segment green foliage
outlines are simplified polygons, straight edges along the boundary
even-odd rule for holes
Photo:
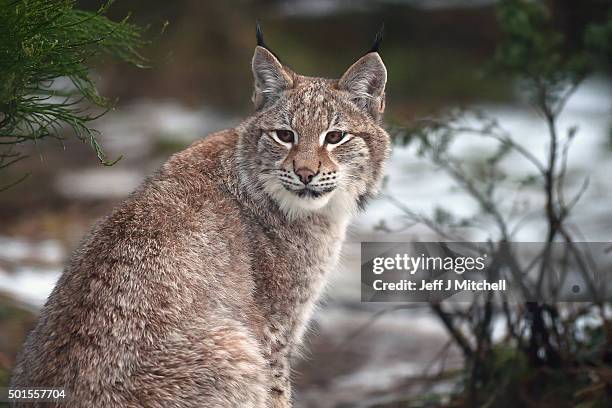
[[[486,361],[488,377],[482,383],[478,384],[481,388],[481,397],[480,406],[495,407],[513,407],[521,405],[521,399],[519,395],[519,390],[523,380],[529,373],[529,366],[524,354],[513,347],[509,347],[504,345],[501,345],[492,349]]]
[[[107,55],[141,67],[145,60],[137,52],[145,43],[142,37],[142,30],[124,20],[119,22],[110,21],[104,15],[112,1],[104,3],[97,12],[88,12],[75,9],[75,0],[0,0],[0,144],[7,147],[0,155],[0,169],[24,157],[14,148],[18,144],[47,137],[61,138],[60,130],[69,127],[77,138],[90,142],[100,161],[106,165],[111,165],[96,140],[96,132],[88,126],[91,121],[109,109],[110,101],[99,95],[90,74],[89,63],[98,56]],[[61,85],[57,78],[66,78],[66,85]],[[97,115],[91,112],[91,106],[97,107]]]
[[[607,20],[599,25],[592,24],[585,30],[584,41],[586,48],[596,55],[600,55],[602,60],[609,61],[612,59],[612,8],[608,14]]]
[[[498,8],[498,21],[504,38],[497,48],[494,60],[494,66],[510,73],[532,79],[547,80],[552,82],[570,80],[574,80],[583,76],[596,67],[602,54],[610,50],[610,40],[612,36],[612,17],[607,21],[601,24],[589,23],[585,30],[578,49],[571,49],[565,45],[566,40],[563,34],[554,26],[552,17],[543,3],[521,0],[502,0]]]
[[[526,400],[532,406],[579,407],[601,408],[609,406],[605,388],[606,384],[606,377],[610,375],[609,371],[604,368],[589,369],[585,367],[576,369],[568,367],[561,369],[553,370],[543,367],[531,367],[524,354],[517,348],[505,345],[500,345],[492,349],[488,354],[486,362],[488,375],[479,385],[481,389],[477,399],[469,404],[465,401],[458,400],[462,406],[472,406],[510,408],[525,405]]]
[[[584,32],[580,46],[576,49],[570,49],[563,34],[555,27],[553,18],[543,2],[520,0],[502,0],[498,6],[497,18],[504,38],[497,48],[491,66],[493,70],[507,73],[526,81],[524,89],[534,104],[545,104],[550,111],[561,109],[569,88],[575,87],[590,73],[594,71],[602,60],[606,61],[605,54],[612,55],[612,9],[609,20],[601,24],[589,23]]]
[[[498,7],[498,21],[504,38],[497,48],[494,61],[496,66],[514,74],[518,73],[526,77],[554,79],[564,64],[562,52],[563,36],[552,27],[546,7],[541,2],[531,2],[520,0],[503,0]]]

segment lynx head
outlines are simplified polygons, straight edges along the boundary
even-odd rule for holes
[[[378,52],[381,37],[380,32],[372,49],[358,60],[337,80],[302,76],[295,73],[281,62],[266,46],[258,26],[258,43],[251,62],[254,79],[253,101],[256,109],[255,115],[243,124],[239,146],[241,180],[253,194],[266,194],[290,217],[302,216],[314,212],[349,212],[362,205],[376,193],[382,177],[383,165],[389,150],[389,136],[380,125],[385,104],[386,69]]]

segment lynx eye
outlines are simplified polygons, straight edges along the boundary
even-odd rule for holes
[[[337,131],[331,131],[326,134],[325,139],[325,143],[330,144],[336,144],[342,141],[344,138],[346,134],[345,132]]]
[[[280,130],[275,130],[274,132],[279,140],[284,143],[293,143],[294,141],[294,134],[293,132],[289,130],[279,129]]]

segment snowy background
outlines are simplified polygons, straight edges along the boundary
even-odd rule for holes
[[[165,62],[143,74],[110,65],[100,67],[101,84],[108,94],[123,96],[116,108],[97,122],[103,146],[111,159],[123,154],[123,159],[113,167],[101,167],[86,146],[67,138],[64,145],[48,142],[32,148],[30,158],[11,169],[6,179],[32,169],[31,178],[0,196],[0,313],[0,367],[9,370],[25,333],[59,277],[65,261],[92,223],[125,197],[174,152],[213,131],[236,125],[249,110],[249,55],[253,46],[250,25],[223,44],[241,50],[220,55],[231,68],[219,68],[202,41],[196,23],[186,19],[190,14],[248,23],[256,12],[246,6],[242,12],[185,1],[171,13],[180,23],[162,39],[153,57]],[[296,394],[301,407],[362,406],[407,394],[417,395],[448,389],[454,383],[441,379],[432,383],[430,376],[442,369],[460,368],[461,356],[451,344],[441,324],[420,305],[387,311],[374,321],[372,317],[393,306],[360,303],[359,245],[361,241],[434,238],[425,228],[416,227],[396,236],[374,230],[382,219],[389,225],[402,225],[402,213],[392,202],[381,197],[351,223],[340,266],[335,273],[308,336],[306,354],[295,366]],[[517,99],[513,84],[476,79],[467,72],[477,72],[496,38],[489,1],[458,2],[448,1],[423,2],[414,0],[410,2],[271,2],[270,45],[279,44],[279,53],[301,46],[294,39],[281,36],[280,30],[303,29],[316,30],[332,21],[350,27],[354,18],[359,21],[386,20],[389,40],[381,52],[390,70],[389,117],[396,122],[459,106],[476,107],[499,119],[500,124],[539,158],[546,153],[546,131],[540,117]],[[567,192],[577,191],[587,176],[591,183],[572,219],[589,242],[612,240],[612,80],[604,73],[586,81],[570,100],[559,124],[562,135],[573,125],[579,128],[569,159]],[[425,160],[417,157],[414,148],[395,146],[387,170],[388,182],[384,191],[416,212],[430,214],[439,206],[464,217],[478,211],[477,203],[456,189],[451,179]],[[413,21],[432,21],[462,33],[463,49],[445,35],[432,39],[433,50],[405,45],[402,39],[393,40],[393,33],[403,33],[401,15]],[[284,59],[298,71],[317,74],[317,69],[329,70],[330,50],[323,52],[323,61],[300,59],[301,53],[315,59],[318,39]],[[453,150],[466,161],[479,159],[492,148],[477,137],[464,135]],[[215,69],[241,73],[236,83],[244,87],[236,97],[222,92],[235,82],[222,77],[215,82]],[[518,177],[529,172],[529,164],[511,155],[503,164],[510,174]],[[516,235],[519,241],[538,241],[543,231],[535,222]],[[368,46],[364,44],[354,49],[344,49],[333,67],[350,64],[352,54]],[[434,30],[425,22],[406,35],[417,40]],[[535,206],[540,198],[528,189],[521,194]],[[483,28],[482,38],[469,31],[478,20]],[[443,58],[456,58],[457,66],[439,66]],[[372,34],[356,27],[353,37],[363,38]],[[475,230],[469,239],[477,241],[487,237]],[[163,47],[170,44],[177,48],[170,58]],[[434,78],[420,77],[430,69]],[[190,52],[202,56],[191,60]],[[419,63],[432,66],[414,68]],[[171,10],[167,4],[160,12]]]

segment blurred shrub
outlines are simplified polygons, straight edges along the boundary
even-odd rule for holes
[[[608,19],[601,23],[591,22],[587,23],[583,32],[578,35],[577,46],[570,47],[566,35],[555,26],[550,10],[541,2],[534,2],[522,0],[504,0],[499,3],[497,15],[503,39],[498,46],[491,65],[493,70],[505,73],[525,81],[524,88],[534,104],[545,104],[552,107],[562,102],[562,96],[568,86],[581,83],[582,79],[608,62],[612,52],[612,9],[609,10]]]
[[[422,121],[414,127],[401,129],[396,141],[403,144],[417,144],[417,152],[448,173],[463,192],[479,204],[479,212],[461,219],[450,211],[438,208],[430,215],[418,214],[401,205],[408,225],[424,224],[444,240],[466,241],[465,227],[484,227],[489,235],[487,241],[493,255],[494,272],[511,279],[512,275],[521,277],[521,303],[511,303],[504,293],[487,294],[460,308],[442,304],[431,304],[432,308],[463,352],[466,362],[464,379],[460,392],[454,396],[451,406],[509,407],[520,406],[563,406],[600,407],[609,406],[612,387],[612,326],[607,299],[603,289],[594,284],[595,268],[586,261],[588,254],[575,244],[580,241],[574,229],[567,227],[575,206],[588,186],[586,181],[573,197],[565,197],[568,155],[578,132],[577,127],[570,127],[565,135],[560,130],[558,121],[567,101],[584,79],[608,63],[612,33],[612,4],[601,22],[587,21],[576,47],[570,47],[563,32],[556,27],[554,16],[544,3],[522,0],[501,0],[498,5],[498,22],[503,35],[488,70],[506,74],[519,82],[529,105],[539,113],[547,131],[528,136],[544,138],[548,141],[543,161],[516,136],[505,130],[496,118],[477,110],[456,110],[439,117]],[[521,188],[529,184],[542,202],[533,218],[546,225],[544,245],[530,265],[525,265],[509,245],[524,224],[505,203],[512,202],[511,182],[516,188],[516,197],[523,195]],[[566,243],[568,257],[574,259],[593,299],[592,303],[535,302],[547,284],[559,294],[563,280],[555,280],[555,269],[551,249],[554,242]],[[496,143],[497,149],[476,163],[471,163],[456,155],[452,148],[456,139],[463,134],[475,135]],[[531,173],[523,179],[513,181],[498,164],[512,152],[531,164]],[[507,328],[507,337],[500,341],[492,339],[493,323],[498,318]],[[596,324],[584,330],[584,320],[592,319]],[[498,304],[493,305],[494,296],[500,298]]]

